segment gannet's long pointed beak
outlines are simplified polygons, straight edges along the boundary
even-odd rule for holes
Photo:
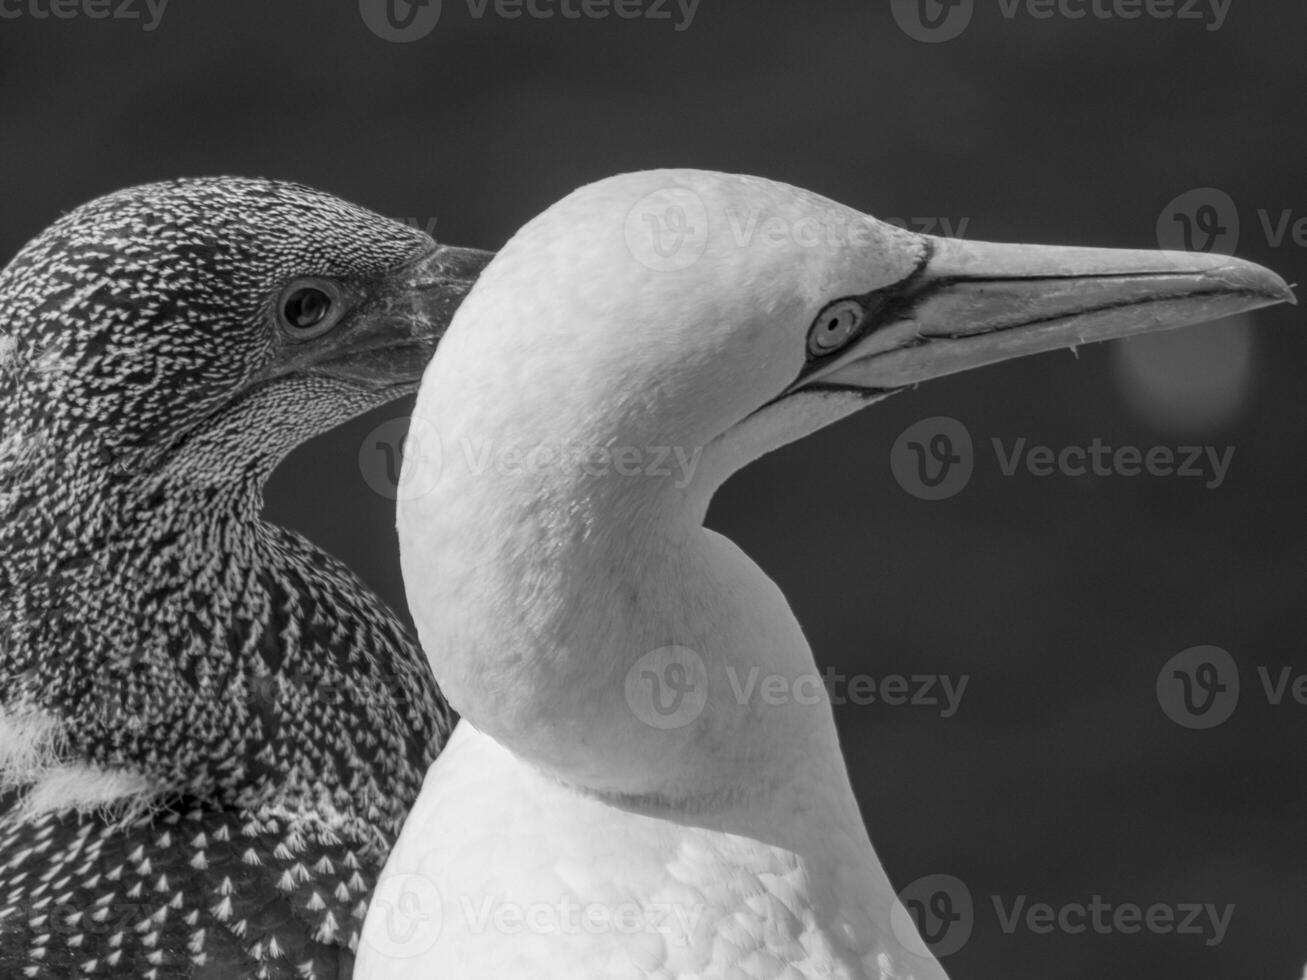
[[[494,253],[472,248],[437,245],[399,269],[362,301],[356,312],[337,330],[292,356],[281,370],[296,370],[344,379],[374,389],[416,386],[457,309]]]
[[[1297,302],[1285,280],[1259,265],[1222,255],[1192,253],[984,243],[924,236],[924,255],[913,274],[896,284],[855,299],[866,311],[855,339],[836,353],[811,361],[793,388],[888,390],[1020,356],[1108,339],[1190,325],[1281,302]]]

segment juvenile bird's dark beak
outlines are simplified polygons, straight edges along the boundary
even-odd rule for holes
[[[1222,255],[1192,253],[984,243],[923,236],[924,253],[915,271],[899,283],[857,298],[866,310],[856,338],[838,352],[810,363],[791,389],[820,387],[883,391],[1025,355],[1125,336],[1190,325],[1281,302],[1296,302],[1292,290],[1279,276],[1256,264]]]
[[[370,387],[390,389],[416,386],[457,309],[494,253],[475,249],[439,245],[405,265],[364,299],[359,308],[338,328],[293,357],[295,370],[343,379]]]

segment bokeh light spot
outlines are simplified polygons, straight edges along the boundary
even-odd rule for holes
[[[1184,434],[1196,434],[1219,430],[1235,422],[1245,404],[1251,387],[1255,354],[1255,336],[1251,316],[1240,315],[1202,325],[1127,339],[1113,345],[1113,372],[1125,402],[1142,421],[1157,430]]]

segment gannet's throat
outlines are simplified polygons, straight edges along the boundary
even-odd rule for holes
[[[604,796],[673,800],[701,807],[771,792],[811,760],[816,747],[841,771],[828,704],[761,707],[738,692],[759,674],[793,682],[817,672],[803,635],[779,590],[737,547],[698,524],[692,497],[667,480],[586,476],[544,488],[520,480],[479,478],[461,460],[447,458],[440,483],[432,492],[406,504],[402,527],[424,531],[406,538],[405,559],[420,634],[452,704],[478,720],[479,727],[531,763],[569,783]],[[703,702],[681,723],[662,728],[640,701],[660,696],[638,672],[666,668],[655,652],[677,647],[702,668],[706,689],[689,693]],[[496,533],[461,533],[469,525]]]

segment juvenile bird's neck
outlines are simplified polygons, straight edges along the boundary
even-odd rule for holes
[[[443,718],[434,687],[415,645],[384,604],[339,563],[297,535],[262,521],[259,477],[204,484],[88,466],[80,472],[67,460],[60,482],[38,467],[8,477],[0,493],[0,721],[41,718],[45,741],[18,766],[0,764],[0,782],[38,782],[44,769],[66,765],[132,772],[161,794],[215,795],[232,804],[321,811],[395,834],[440,740]]]

